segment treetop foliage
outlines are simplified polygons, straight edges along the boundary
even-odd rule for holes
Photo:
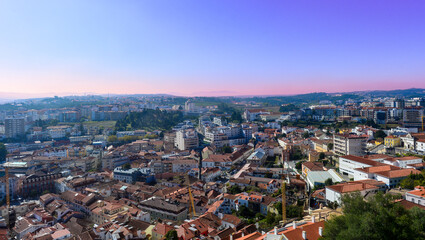
[[[346,240],[363,239],[377,240],[384,239],[425,239],[425,210],[415,208],[407,210],[395,201],[397,197],[393,195],[386,195],[379,193],[372,197],[366,202],[359,193],[344,195],[342,199],[343,207],[343,215],[335,217],[326,222],[322,239],[342,239]]]
[[[118,131],[136,130],[137,129],[153,130],[157,129],[164,130],[169,130],[178,123],[184,120],[183,114],[181,112],[173,111],[164,111],[158,110],[146,109],[141,112],[132,112],[123,119],[116,122],[115,130]]]

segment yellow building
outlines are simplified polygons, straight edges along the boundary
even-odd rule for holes
[[[384,143],[386,147],[396,147],[401,146],[401,138],[396,136],[387,136],[386,138],[385,136]]]

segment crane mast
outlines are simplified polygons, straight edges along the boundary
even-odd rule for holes
[[[9,171],[7,166],[5,166],[5,171],[6,189],[6,211],[7,209],[6,218],[6,223],[8,230],[10,236],[10,229],[11,231],[10,225],[11,227],[10,220],[10,188],[9,175]]]
[[[288,153],[286,150],[282,151],[282,183],[281,187],[282,197],[282,225],[284,225],[286,221],[286,188],[285,169],[285,162],[289,159],[287,159],[289,154]]]
[[[191,190],[190,184],[190,180],[188,175],[186,175],[187,180],[188,184],[188,191],[190,203],[189,204],[189,212],[192,216],[192,218],[196,216],[196,212],[195,210],[193,196]]]

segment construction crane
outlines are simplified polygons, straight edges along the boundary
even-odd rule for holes
[[[193,196],[191,191],[189,175],[187,173],[186,178],[188,183],[188,187],[189,201],[190,201],[189,206],[189,214],[190,214],[193,216],[190,218],[194,218],[196,216],[196,212],[195,210]]]
[[[285,169],[285,162],[287,162],[289,155],[286,151],[282,151],[282,183],[281,187],[282,199],[282,225],[284,226],[286,222],[286,188]]]
[[[284,176],[282,178],[282,191],[281,189],[282,193],[282,225],[285,225],[286,219],[286,184]],[[284,170],[284,167],[283,168]]]
[[[424,132],[424,120],[425,116],[422,116],[422,132]]]

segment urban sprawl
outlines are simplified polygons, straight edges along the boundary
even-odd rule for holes
[[[367,215],[375,216],[378,220],[370,220],[370,228],[384,228],[389,224],[399,224],[404,215],[406,224],[405,238],[390,238],[401,232],[387,233],[388,239],[424,239],[425,201],[425,140],[424,125],[425,93],[412,96],[405,94],[391,94],[375,96],[371,93],[329,94],[321,93],[282,97],[195,97],[191,98],[161,95],[76,96],[18,100],[0,105],[0,202],[0,239],[28,239],[47,240],[75,239],[86,240],[149,239],[153,240],[170,239],[243,240],[342,239],[332,238],[336,224],[362,239],[384,239],[382,235],[366,238],[367,231],[361,230]],[[412,231],[416,233],[415,238],[409,238]]]

